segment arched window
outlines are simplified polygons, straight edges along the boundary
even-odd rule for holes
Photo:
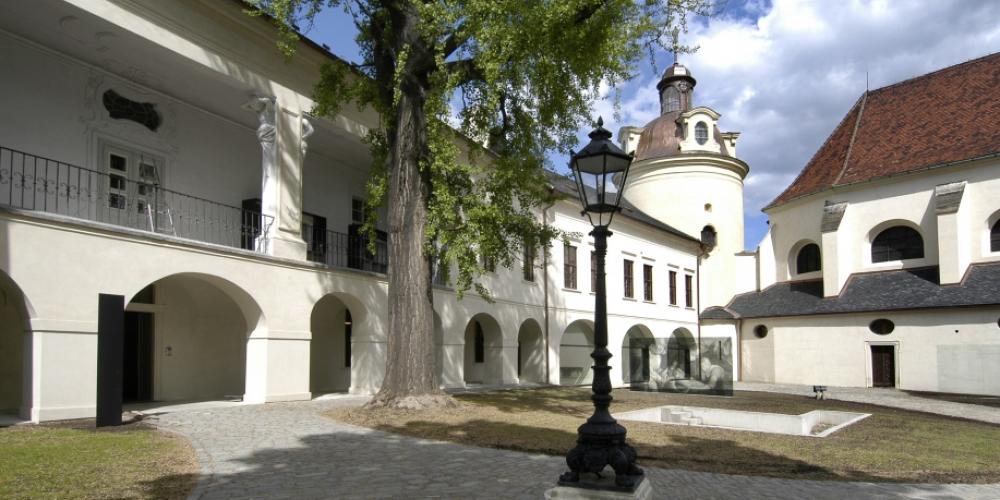
[[[873,263],[910,259],[922,258],[924,254],[922,238],[916,230],[905,226],[894,226],[883,231],[874,238],[871,249]]]
[[[710,225],[705,225],[701,231],[701,242],[705,245],[710,249],[714,248],[717,242],[717,234],[714,228]]]
[[[696,141],[699,145],[703,145],[707,143],[708,139],[708,128],[706,122],[698,122],[695,127],[695,137]]]
[[[814,243],[810,243],[801,248],[798,253],[796,261],[796,272],[799,274],[821,270],[821,254],[819,246]]]
[[[1000,220],[999,220],[993,224],[990,234],[990,248],[991,252],[1000,252]]]
[[[485,345],[484,333],[481,325],[477,320],[474,324],[474,363],[483,363],[485,356]]]

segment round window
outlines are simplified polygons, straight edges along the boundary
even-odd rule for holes
[[[765,338],[768,334],[768,328],[764,325],[761,324],[754,327],[753,333],[756,337],[761,339]]]
[[[870,331],[876,334],[881,335],[887,335],[893,332],[894,328],[894,324],[891,320],[885,319],[878,319],[871,322],[869,326]]]

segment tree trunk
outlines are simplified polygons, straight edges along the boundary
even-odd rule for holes
[[[428,152],[426,117],[423,107],[426,97],[425,76],[433,64],[433,56],[417,30],[419,19],[416,12],[408,2],[402,2],[395,25],[402,27],[397,43],[411,48],[402,73],[400,97],[396,104],[394,122],[388,138],[390,151],[388,207],[388,341],[385,377],[380,390],[367,406],[414,409],[457,405],[456,401],[439,389],[435,381],[435,355],[433,310],[430,262],[424,251],[427,202],[430,191],[429,179],[421,173],[420,164]]]

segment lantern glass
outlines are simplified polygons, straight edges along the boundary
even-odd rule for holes
[[[589,134],[591,141],[581,152],[572,155],[570,166],[575,175],[579,195],[584,211],[591,219],[592,224],[596,226],[609,226],[615,212],[619,210],[621,197],[627,176],[627,172],[632,160],[631,155],[626,154],[611,141],[611,133],[602,127],[603,123],[600,119],[597,128]]]

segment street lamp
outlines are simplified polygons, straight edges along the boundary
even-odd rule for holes
[[[596,258],[596,286],[594,332],[595,347],[591,356],[594,360],[591,398],[594,404],[594,413],[578,430],[578,443],[567,455],[566,460],[570,470],[560,476],[559,486],[589,486],[580,484],[580,473],[600,473],[608,465],[616,472],[615,483],[610,489],[634,493],[643,478],[643,471],[635,465],[636,451],[626,443],[626,429],[611,416],[609,406],[613,398],[608,362],[612,355],[608,350],[605,260],[607,249],[607,238],[612,234],[608,228],[615,213],[620,210],[620,204],[632,158],[611,141],[612,133],[603,128],[603,120],[599,118],[596,129],[589,134],[591,142],[579,152],[571,155],[570,167],[574,174],[583,210],[592,224]]]

